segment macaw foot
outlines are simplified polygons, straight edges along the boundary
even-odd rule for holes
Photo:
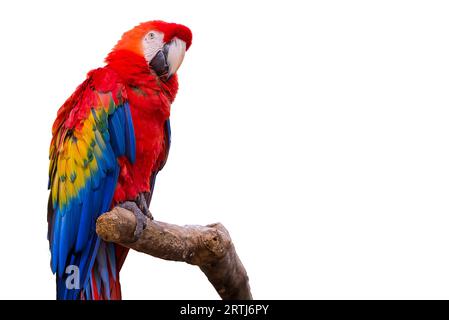
[[[121,207],[132,212],[136,218],[136,227],[134,233],[134,241],[138,240],[142,234],[146,226],[147,216],[142,211],[139,207],[136,202],[132,201],[127,201],[120,204],[119,203],[119,207]]]
[[[137,198],[136,201],[136,203],[145,216],[149,218],[151,220],[153,220],[153,217],[149,209],[148,204],[146,200],[145,195],[144,193],[140,193]]]

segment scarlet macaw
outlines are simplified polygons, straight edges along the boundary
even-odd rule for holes
[[[51,254],[51,269],[56,275],[57,299],[121,299],[119,273],[129,249],[99,239],[94,230],[97,217],[118,204],[134,212],[138,221],[135,236],[139,236],[145,226],[146,216],[152,218],[148,208],[152,196],[157,173],[165,164],[170,144],[170,107],[175,98],[178,89],[177,72],[191,43],[192,37],[191,31],[183,25],[158,21],[149,21],[139,25],[124,34],[105,60],[106,66],[88,72],[86,79],[60,108],[53,126],[50,150],[48,224],[48,236]],[[72,281],[73,287],[67,284],[74,267],[79,281]]]

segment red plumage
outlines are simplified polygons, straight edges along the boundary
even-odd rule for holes
[[[131,109],[135,132],[137,149],[136,150],[136,162],[132,166],[125,157],[120,159],[121,169],[118,185],[114,197],[114,202],[120,202],[134,197],[141,192],[149,191],[149,180],[153,172],[157,171],[161,163],[165,161],[166,151],[164,132],[164,124],[170,114],[170,105],[174,101],[178,88],[177,74],[173,75],[168,81],[161,81],[148,67],[148,63],[142,55],[141,40],[149,30],[156,30],[164,33],[164,42],[168,42],[176,36],[186,42],[186,50],[190,47],[192,39],[191,31],[183,25],[158,21],[149,21],[141,24],[124,34],[113,50],[106,59],[107,64],[106,68],[114,70],[125,85]]]
[[[149,191],[149,183],[152,172],[157,171],[166,154],[164,126],[165,122],[170,116],[170,106],[176,95],[178,88],[178,84],[176,74],[166,82],[159,80],[156,75],[152,74],[144,58],[127,50],[119,50],[108,56],[108,64],[105,68],[113,70],[117,73],[125,85],[133,121],[136,141],[136,162],[131,165],[126,157],[119,158],[121,169],[119,179],[114,198],[114,202],[121,202],[129,199],[133,199],[140,193]]]

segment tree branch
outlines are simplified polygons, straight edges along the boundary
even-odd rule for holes
[[[216,290],[222,299],[252,299],[247,273],[236,252],[230,236],[225,227],[219,223],[203,226],[190,225],[186,226],[179,226],[148,219],[147,225],[139,239],[133,243],[133,235],[136,225],[136,220],[132,212],[119,207],[115,208],[99,217],[96,224],[97,234],[105,241],[117,243],[121,245],[165,260],[180,261],[199,266]]]

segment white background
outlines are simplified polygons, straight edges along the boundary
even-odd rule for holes
[[[92,68],[98,67],[122,33],[142,21],[161,19],[185,24],[193,30],[193,43],[179,71],[180,89],[172,110],[172,147],[167,165],[159,175],[151,210],[157,219],[178,224],[205,224],[220,221],[229,229],[248,274],[255,299],[335,299],[449,298],[449,91],[449,4],[445,1],[160,1],[127,1],[0,1],[0,86],[1,94],[0,133],[1,149],[0,298],[53,299],[55,295],[54,279],[50,271],[46,234],[47,172],[50,129],[58,108]],[[121,274],[124,299],[217,299],[217,294],[198,268],[181,263],[167,262],[132,251]]]

